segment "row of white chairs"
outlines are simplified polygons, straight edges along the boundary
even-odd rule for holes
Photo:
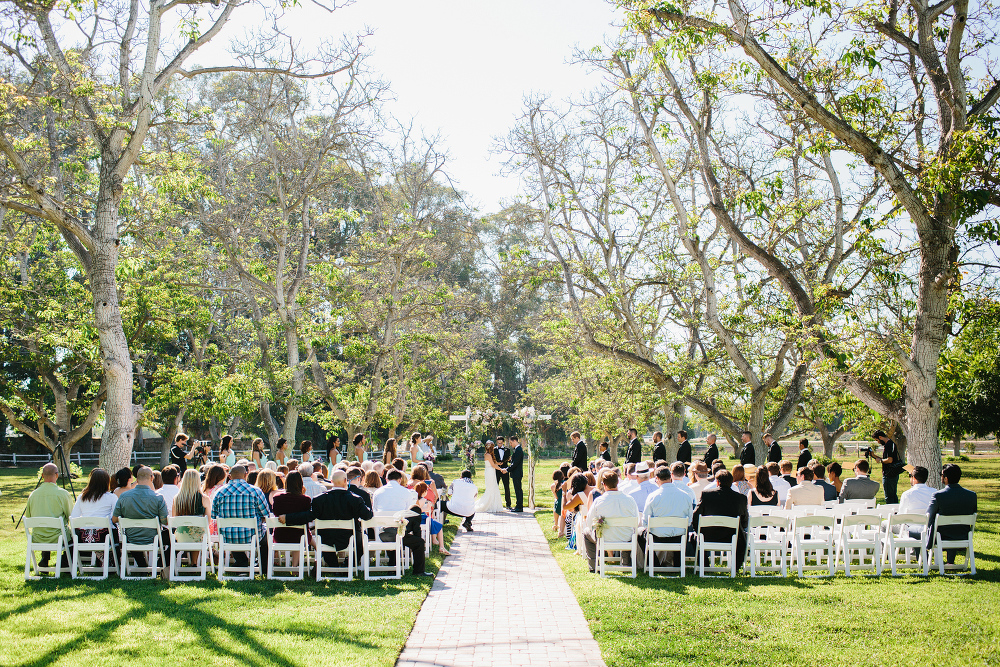
[[[926,516],[919,514],[890,514],[887,519],[876,513],[844,514],[838,517],[815,514],[790,517],[775,513],[765,516],[750,516],[745,557],[749,564],[750,576],[785,576],[793,564],[799,576],[833,576],[838,570],[851,577],[855,572],[870,572],[879,577],[887,563],[894,577],[900,569],[913,569],[927,577],[933,562],[941,573],[976,574],[973,536],[977,515],[938,516],[931,529],[935,540],[928,551]],[[700,518],[694,567],[700,577],[728,574],[735,578],[737,569],[739,517],[706,516]],[[658,542],[651,539],[646,541],[645,570],[651,577],[660,573],[686,576],[688,529],[687,520],[682,517],[650,518],[647,529],[670,528],[683,530],[678,542]],[[610,541],[598,536],[596,572],[604,578],[611,572],[628,572],[632,578],[637,577],[638,545],[638,518],[608,518],[604,522],[605,527],[632,528],[632,538],[627,541]],[[936,529],[944,526],[968,526],[968,536],[960,540],[945,540]],[[711,528],[733,529],[733,538],[724,542],[708,542],[702,530]],[[967,556],[963,564],[947,564],[943,554],[947,550],[963,550]],[[678,565],[669,567],[658,564],[657,554],[677,553]],[[920,537],[909,537],[910,526],[920,528]],[[624,554],[631,554],[630,562],[625,563]]]
[[[27,540],[24,576],[26,580],[37,579],[46,574],[59,577],[63,574],[62,558],[72,553],[69,569],[72,578],[107,579],[113,565],[122,580],[157,578],[160,574],[160,563],[170,563],[166,576],[173,581],[205,580],[210,571],[221,579],[251,579],[265,572],[268,579],[303,580],[307,570],[315,570],[316,581],[327,579],[350,581],[362,572],[365,579],[400,579],[412,561],[412,555],[403,545],[403,523],[414,513],[405,512],[379,513],[370,520],[361,522],[362,558],[358,563],[353,520],[333,521],[316,520],[312,524],[312,541],[307,541],[305,526],[285,526],[275,517],[266,518],[268,557],[263,567],[259,546],[259,530],[256,518],[216,518],[219,535],[210,535],[207,517],[168,517],[168,545],[163,543],[158,519],[118,519],[121,555],[119,560],[112,538],[114,527],[109,519],[92,517],[71,518],[68,528],[61,518],[39,517],[23,519]],[[321,541],[319,531],[328,529],[353,531],[347,547],[339,551]],[[301,528],[303,533],[297,542],[275,542],[275,531],[281,528]],[[149,529],[155,534],[150,544],[129,543],[128,529]],[[80,539],[79,530],[107,530],[103,542],[86,542]],[[234,529],[250,530],[251,538],[247,543],[229,541],[223,534]],[[177,529],[201,529],[201,539],[196,541],[178,541]],[[53,541],[37,539],[37,529],[58,530],[58,537]],[[325,565],[324,554],[333,553],[346,565],[335,567]],[[42,567],[37,558],[37,552],[49,552],[55,564]],[[246,553],[247,566],[234,565],[233,554]],[[145,568],[130,561],[133,554],[142,554],[146,562]],[[214,556],[215,548],[219,552],[217,565]],[[183,565],[183,556],[188,558],[189,565]],[[387,529],[396,528],[394,537]]]

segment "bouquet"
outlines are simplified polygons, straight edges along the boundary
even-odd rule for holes
[[[595,535],[599,538],[603,535],[604,525],[605,527],[606,520],[604,516],[599,516],[596,520],[594,524],[594,529]]]

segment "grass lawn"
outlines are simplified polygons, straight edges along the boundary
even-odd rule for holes
[[[551,510],[536,515],[610,667],[641,665],[935,665],[1000,666],[1000,459],[963,462],[963,485],[979,494],[979,509],[975,543],[978,574],[973,578],[892,576],[847,578],[840,574],[833,579],[755,578],[742,574],[735,579],[702,580],[695,576],[678,579],[639,577],[601,579],[589,573],[585,560],[564,549],[566,540],[553,534]],[[556,462],[546,462],[535,469],[539,486],[550,476]],[[551,508],[548,480],[540,503]]]
[[[219,582],[210,577],[207,582],[124,582],[113,577],[106,581],[74,581],[65,575],[61,580],[23,581],[25,542],[23,528],[14,531],[9,515],[19,516],[36,480],[34,470],[1,470],[0,477],[0,666],[39,667],[46,665],[130,665],[249,665],[253,667],[304,665],[394,665],[432,580],[409,576],[400,581],[372,582],[276,582],[259,579],[253,582]],[[436,550],[428,561],[428,570],[435,571],[442,561]],[[454,535],[454,521],[446,532],[446,544]]]

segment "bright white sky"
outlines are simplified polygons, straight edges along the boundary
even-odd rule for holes
[[[356,33],[370,27],[375,33],[367,42],[375,52],[369,64],[390,86],[395,99],[386,110],[401,120],[415,118],[415,126],[432,135],[439,130],[453,159],[448,170],[457,185],[483,213],[498,210],[501,199],[514,197],[518,191],[518,179],[499,176],[502,157],[490,154],[495,138],[505,136],[520,113],[525,95],[538,92],[560,99],[573,96],[598,83],[583,67],[567,64],[575,46],[589,48],[618,33],[613,3],[597,0],[363,0],[331,14],[314,7],[308,0],[300,0],[302,6],[290,10],[286,24],[288,31],[303,38],[305,43],[327,36]]]

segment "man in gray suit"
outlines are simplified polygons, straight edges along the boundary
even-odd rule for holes
[[[854,468],[855,477],[844,481],[839,496],[840,503],[846,500],[867,499],[874,499],[880,487],[879,483],[869,478],[870,468],[868,462],[864,459],[860,459],[856,461]]]

